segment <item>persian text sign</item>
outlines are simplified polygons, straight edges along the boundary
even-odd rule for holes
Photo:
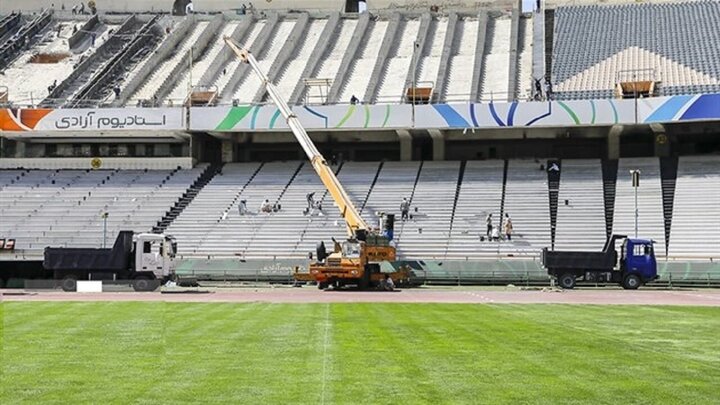
[[[114,108],[112,109],[24,109],[12,110],[8,109],[0,110],[0,130],[7,131],[92,131],[115,130],[184,130],[184,108]]]

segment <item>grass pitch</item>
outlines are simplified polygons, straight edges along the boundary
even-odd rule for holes
[[[426,403],[687,403],[718,403],[720,375],[720,308],[537,305],[351,304],[279,304],[79,303],[4,303],[0,305],[1,374],[0,403],[227,403],[250,404],[281,403],[415,404]]]

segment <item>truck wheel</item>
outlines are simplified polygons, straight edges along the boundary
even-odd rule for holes
[[[77,289],[77,280],[76,276],[72,275],[67,275],[62,279],[61,284],[61,288],[66,292],[75,292]]]
[[[633,290],[638,289],[641,284],[641,280],[640,279],[637,275],[633,274],[629,274],[624,278],[623,283],[622,285],[624,289],[628,289]]]
[[[155,289],[151,287],[151,283],[149,279],[145,277],[139,277],[133,280],[133,289],[138,292],[142,292],[151,291]]]
[[[564,273],[566,274],[562,274],[558,279],[558,282],[561,288],[566,289],[572,289],[575,287],[576,283],[576,279],[575,275],[568,273]]]
[[[322,282],[318,283],[318,289],[320,290],[324,290],[328,288],[329,284],[328,282]]]

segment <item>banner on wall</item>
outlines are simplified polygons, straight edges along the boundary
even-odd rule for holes
[[[293,111],[307,131],[344,130],[388,130],[412,128],[430,129],[567,127],[580,126],[604,126],[632,124],[666,123],[692,120],[701,121],[720,120],[720,94],[702,94],[704,95],[659,97],[643,99],[614,99],[531,102],[474,103],[457,104],[399,105],[366,105],[294,106]],[[0,131],[38,131],[42,132],[61,131],[144,131],[185,130],[185,108],[114,108],[110,109],[0,109]],[[202,107],[190,108],[190,131],[226,132],[289,131],[288,124],[274,105]]]
[[[433,129],[529,127],[610,125],[636,122],[634,100],[582,100],[584,101],[444,104],[415,105],[414,111],[412,105],[344,105],[322,106],[295,106],[293,111],[307,130],[347,130],[421,128]],[[190,108],[190,128],[194,130],[223,132],[246,131],[289,130],[277,107],[271,105],[257,106]]]
[[[515,102],[417,105],[414,109],[411,105],[356,105],[300,106],[293,107],[293,111],[307,130],[368,130],[412,128],[439,129],[541,127],[604,126],[660,122],[673,122],[689,120],[720,120],[720,94],[705,95],[659,97],[644,99],[614,99],[532,102]],[[248,106],[230,107],[190,108],[190,130],[223,132],[244,131],[268,131],[289,130],[277,107],[272,105]]]
[[[111,109],[0,109],[0,130],[5,131],[91,131],[140,130],[154,131],[161,130],[184,130],[184,108],[113,108]]]

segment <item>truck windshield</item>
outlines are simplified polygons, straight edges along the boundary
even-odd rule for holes
[[[634,246],[633,251],[633,256],[651,256],[653,251],[653,249],[652,244],[639,244]]]
[[[359,258],[360,256],[360,247],[359,243],[351,242],[345,242],[343,245],[343,256],[350,258]]]

